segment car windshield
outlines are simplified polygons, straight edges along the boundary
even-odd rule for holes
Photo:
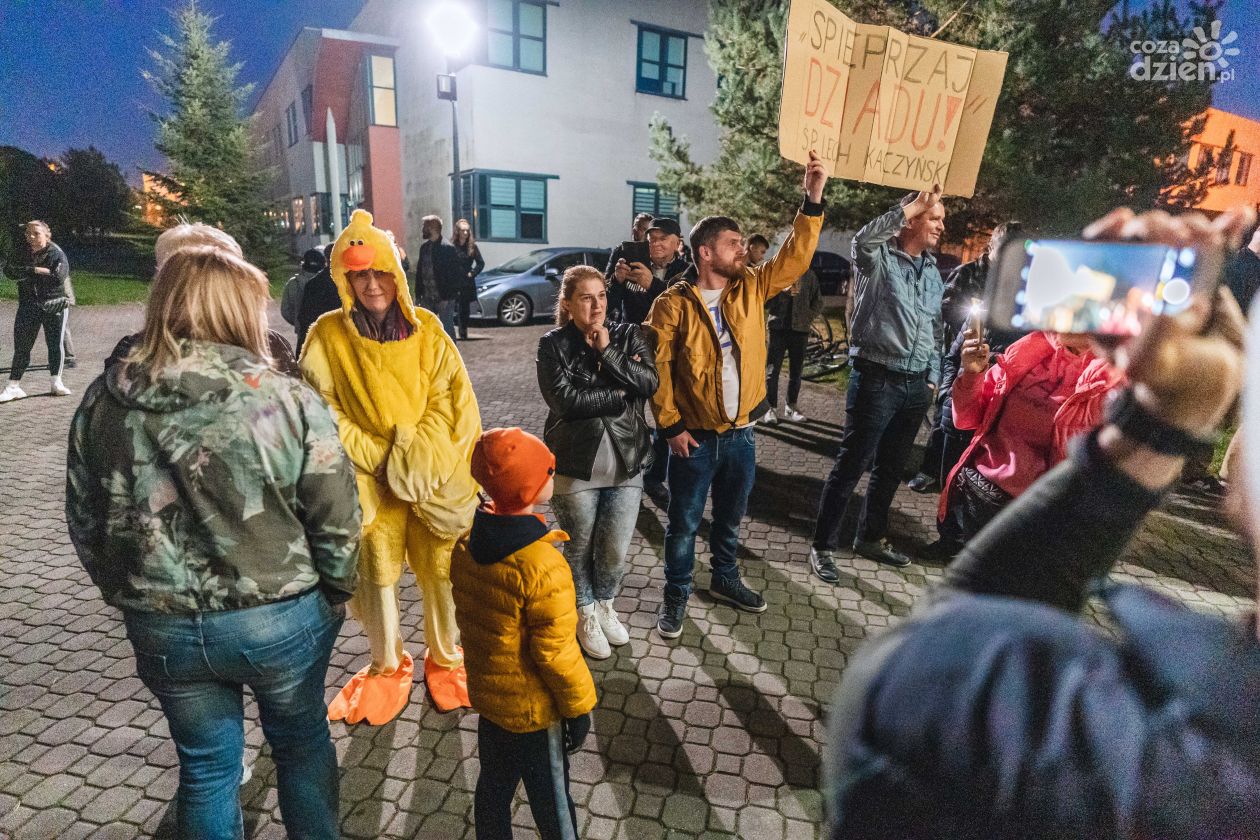
[[[552,254],[547,250],[536,250],[512,259],[492,269],[488,273],[507,273],[516,274],[528,271]]]

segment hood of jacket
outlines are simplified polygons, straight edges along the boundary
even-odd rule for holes
[[[410,322],[413,328],[420,329],[420,323],[414,313],[407,280],[397,248],[385,231],[374,226],[372,214],[359,208],[352,213],[349,223],[343,230],[334,244],[329,261],[329,273],[338,292],[344,314],[348,317],[356,302],[353,290],[347,276],[348,269],[347,260],[355,262],[357,258],[371,257],[370,267],[379,272],[388,272],[394,276],[397,301],[405,319]]]
[[[223,398],[226,393],[243,385],[253,388],[259,387],[260,377],[273,369],[266,361],[244,348],[208,342],[179,339],[180,359],[152,375],[148,369],[138,365],[116,364],[108,368],[105,374],[106,387],[111,396],[124,406],[145,411],[166,413],[180,411],[202,402]]]
[[[475,512],[468,543],[469,554],[480,565],[490,565],[504,560],[523,548],[539,540],[550,532],[541,516],[534,514],[512,515],[500,515],[484,507],[479,507]]]

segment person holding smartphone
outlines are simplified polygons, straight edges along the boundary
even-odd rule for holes
[[[973,321],[964,332],[960,370],[952,386],[952,416],[954,428],[973,431],[972,441],[948,476],[938,509],[938,527],[941,538],[934,551],[943,558],[951,557],[1015,498],[1066,457],[1069,440],[1099,424],[1106,396],[1125,381],[1121,372],[1091,350],[1089,335],[1034,332],[1017,339],[992,364],[990,347]]]
[[[662,217],[651,219],[646,231],[645,248],[633,249],[634,243],[622,243],[622,255],[613,268],[613,288],[619,286],[614,302],[621,320],[627,323],[640,324],[645,321],[652,304],[673,278],[683,275],[689,265],[679,254],[681,230],[677,220]]]
[[[936,590],[906,619],[853,653],[832,706],[824,788],[829,838],[994,837],[1047,838],[1256,838],[1260,819],[1260,700],[1260,648],[1255,620],[1204,615],[1140,585],[1109,582],[1101,590],[1115,632],[1104,634],[1080,614],[1097,580],[1107,576],[1143,522],[1177,480],[1186,454],[1213,437],[1247,376],[1241,434],[1260,441],[1260,369],[1244,367],[1244,320],[1231,294],[1197,292],[1178,315],[1145,318],[1141,334],[1124,340],[1115,353],[1130,380],[1099,427],[1073,445],[1069,458],[1035,483],[966,547]],[[1236,236],[1256,214],[1248,207],[1207,218],[1117,210],[1086,228],[1086,236],[1212,248]],[[1254,548],[1260,535],[1260,470],[1250,463],[1235,525]],[[1260,336],[1252,329],[1247,357],[1260,353]]]

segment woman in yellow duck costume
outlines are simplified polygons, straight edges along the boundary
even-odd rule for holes
[[[396,717],[408,702],[414,666],[401,638],[398,587],[404,560],[411,566],[423,598],[425,641],[425,677],[430,697],[442,711],[470,705],[449,577],[453,541],[468,530],[477,504],[477,487],[470,474],[470,455],[481,430],[478,405],[460,355],[434,315],[412,305],[397,250],[385,232],[373,226],[371,214],[357,209],[334,245],[329,269],[343,307],[320,317],[309,333],[300,361],[304,377],[324,395],[338,423],[341,441],[355,466],[364,528],[359,563],[360,581],[349,606],[369,637],[372,663],[354,676],[329,706],[329,718],[380,725]]]

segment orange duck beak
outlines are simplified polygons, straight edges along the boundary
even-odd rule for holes
[[[376,257],[376,251],[373,246],[366,244],[357,244],[349,247],[342,253],[342,261],[346,271],[359,271],[370,268]]]

